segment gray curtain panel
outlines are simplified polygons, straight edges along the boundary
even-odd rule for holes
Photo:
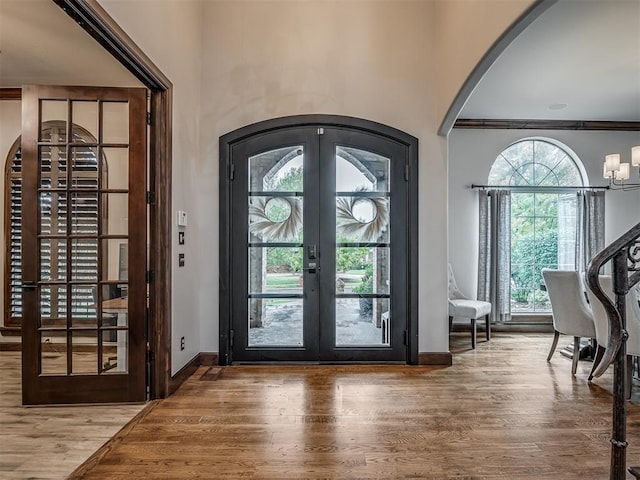
[[[581,271],[585,271],[591,258],[597,253],[605,247],[604,229],[605,221],[605,191],[586,191],[578,192],[578,211],[577,215],[578,221],[576,248],[576,270]]]
[[[510,240],[511,232],[511,196],[509,190],[479,190],[479,253],[478,286],[477,298],[491,303],[493,308],[490,316],[491,322],[502,322],[510,320],[511,260]]]

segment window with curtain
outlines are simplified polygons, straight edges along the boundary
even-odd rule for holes
[[[492,185],[515,187],[511,192],[510,235],[510,314],[527,313],[547,313],[552,310],[541,274],[543,268],[570,270],[580,270],[584,267],[580,258],[584,243],[582,239],[584,202],[583,194],[571,187],[581,187],[588,184],[580,161],[567,148],[556,142],[542,139],[524,139],[507,147],[496,159],[490,172],[488,183]]]

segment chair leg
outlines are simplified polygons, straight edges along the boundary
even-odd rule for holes
[[[476,319],[471,319],[471,331],[472,339],[471,337],[472,345],[472,349],[476,349],[476,345],[477,325]]]
[[[548,362],[551,359],[556,349],[559,338],[560,333],[556,330],[554,330],[554,337],[551,348],[548,355],[547,360]]]
[[[574,337],[573,359],[572,364],[572,375],[575,376],[577,369],[578,362],[580,354],[580,337]]]
[[[593,374],[596,369],[601,361],[605,352],[605,348],[599,345],[597,345],[592,368],[591,372],[588,378],[588,381],[591,381],[593,378]]]
[[[450,334],[452,330],[453,320],[453,316],[449,316],[449,332]]]
[[[485,320],[486,339],[488,342],[490,339],[491,334],[490,329],[490,320],[489,315],[486,315]]]

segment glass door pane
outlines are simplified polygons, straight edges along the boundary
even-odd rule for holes
[[[301,144],[264,152],[249,158],[248,191],[248,290],[247,294],[248,310],[247,326],[248,336],[248,347],[304,347],[303,257],[304,163],[304,149]]]
[[[389,346],[390,308],[390,261],[389,222],[390,202],[389,175],[390,159],[358,148],[338,146],[336,150],[335,203],[336,214],[335,231],[335,280],[336,286],[335,305],[335,346]]]

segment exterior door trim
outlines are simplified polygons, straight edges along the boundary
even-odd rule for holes
[[[220,233],[219,254],[220,261],[219,320],[219,361],[221,366],[231,364],[231,305],[232,301],[231,280],[231,247],[233,240],[231,236],[230,219],[233,214],[233,206],[231,200],[231,180],[233,173],[231,162],[231,149],[234,144],[249,137],[292,127],[345,128],[373,134],[391,139],[406,146],[408,153],[408,166],[407,177],[408,187],[407,224],[408,249],[407,282],[409,286],[407,293],[407,364],[418,364],[418,169],[418,139],[404,132],[380,123],[348,116],[316,114],[283,117],[256,123],[241,128],[220,137],[219,190],[219,229]]]

